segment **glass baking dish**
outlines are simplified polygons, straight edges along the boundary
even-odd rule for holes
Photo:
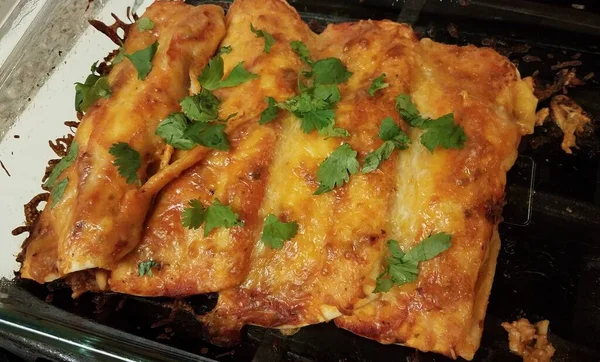
[[[0,19],[0,162],[0,181],[4,191],[0,213],[2,239],[0,261],[0,346],[31,361],[41,357],[55,361],[101,360],[106,361],[376,361],[447,361],[445,357],[393,345],[382,345],[336,328],[332,323],[309,326],[290,336],[257,327],[246,327],[242,344],[232,348],[219,348],[204,341],[200,323],[176,305],[187,302],[198,313],[207,312],[216,303],[216,294],[196,296],[176,302],[166,298],[143,298],[112,294],[86,294],[73,301],[68,290],[58,283],[46,286],[14,279],[15,257],[24,238],[10,236],[10,231],[23,222],[22,207],[37,192],[46,162],[53,155],[46,142],[67,132],[62,123],[75,117],[73,109],[74,84],[86,75],[90,65],[115,47],[109,40],[86,24],[89,17],[111,22],[111,12],[124,19],[127,5],[141,13],[151,1],[94,0],[90,5],[80,0],[0,1],[0,10],[9,9]],[[600,361],[600,181],[600,133],[597,129],[600,113],[600,85],[594,76],[582,85],[569,89],[569,95],[593,117],[592,127],[578,140],[579,148],[570,156],[560,149],[562,134],[556,125],[549,122],[521,141],[518,160],[508,176],[504,221],[500,226],[502,245],[485,323],[482,345],[474,361],[518,361],[508,350],[506,333],[499,323],[521,317],[550,320],[550,339],[557,350],[555,361]],[[554,1],[537,2],[490,0],[439,1],[435,0],[390,0],[322,1],[300,0],[291,2],[315,31],[321,31],[326,23],[362,19],[389,19],[412,24],[418,33],[444,43],[492,46],[515,62],[523,76],[535,74],[540,86],[553,81],[557,62],[580,60],[576,69],[579,79],[590,73],[600,74],[600,7],[592,0],[572,6],[570,2]],[[227,8],[227,1],[211,1]],[[207,1],[187,1],[198,5]]]

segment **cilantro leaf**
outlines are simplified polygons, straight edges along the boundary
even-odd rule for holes
[[[218,119],[218,111],[220,103],[219,99],[212,94],[209,90],[203,88],[199,94],[185,97],[180,103],[184,114],[190,119],[195,121],[206,122],[213,121]]]
[[[146,48],[142,49],[131,54],[124,54],[132,63],[136,69],[139,80],[145,80],[145,79],[152,69],[152,62],[154,55],[155,55],[159,45],[158,40],[151,45]]]
[[[152,268],[157,267],[160,265],[160,264],[150,259],[150,260],[138,263],[138,274],[140,277],[146,275],[150,277],[154,276],[153,275]]]
[[[56,205],[62,198],[67,186],[68,186],[69,179],[65,178],[56,184],[52,189],[51,194],[52,201],[51,206],[53,209]]]
[[[253,24],[250,24],[251,30],[256,36],[257,38],[261,38],[260,37],[264,38],[264,52],[268,54],[269,53],[270,53],[271,48],[275,43],[276,42],[273,36],[269,33],[263,30],[258,30],[253,27]]]
[[[384,77],[385,79],[386,75],[387,74],[383,73],[381,75],[373,80],[368,90],[369,95],[374,96],[377,91],[388,87],[389,85],[390,84],[384,82]]]
[[[385,141],[381,146],[374,151],[370,153],[366,156],[364,164],[362,169],[362,173],[369,173],[377,169],[383,161],[388,159],[391,155],[395,147],[392,141]]]
[[[189,207],[185,208],[182,214],[182,225],[190,229],[198,229],[204,222],[204,236],[207,236],[214,228],[221,227],[229,228],[235,226],[239,226],[243,225],[237,214],[232,211],[230,206],[225,206],[217,199],[214,200],[212,205],[211,205],[205,209],[199,200],[194,199],[189,201]]]
[[[243,67],[243,62],[239,62],[232,70],[229,74],[224,80],[220,82],[220,88],[225,87],[233,87],[244,83],[250,80],[258,78],[260,76],[257,74],[255,74],[248,71]]]
[[[190,229],[198,229],[204,221],[205,210],[200,201],[196,199],[193,199],[188,202],[189,207],[185,208],[182,213],[181,217],[182,225]]]
[[[182,113],[172,113],[164,120],[159,124],[155,132],[159,136],[168,144],[177,149],[182,149],[187,150],[192,149],[196,144],[188,138],[184,137],[184,131],[188,128],[189,124],[187,117]]]
[[[422,117],[421,116],[415,105],[412,101],[409,95],[403,94],[399,94],[396,99],[396,108],[404,120],[412,127],[416,127],[420,128],[428,120]]]
[[[392,288],[394,283],[391,279],[377,278],[376,283],[376,287],[373,293],[386,292],[387,292]]]
[[[407,253],[401,259],[406,262],[420,262],[432,259],[447,249],[451,246],[451,235],[443,232],[433,234],[428,237],[415,246]]]
[[[263,125],[272,121],[278,116],[279,112],[279,108],[278,108],[276,100],[272,97],[266,97],[264,102],[267,102],[267,108],[261,112],[260,118],[259,120],[259,124]]]
[[[455,148],[462,148],[467,139],[467,137],[462,126],[455,124],[453,113],[447,114],[436,119],[432,119],[421,116],[409,95],[401,94],[396,98],[396,107],[402,117],[410,126],[420,128],[425,130],[420,139],[422,145],[426,147],[432,153],[436,147],[441,147],[446,149]]]
[[[357,152],[353,150],[349,144],[345,143],[331,153],[332,154],[322,162],[317,173],[317,178],[320,184],[316,191],[313,193],[316,195],[331,191],[336,187],[340,187],[349,180],[349,176],[356,173],[359,168],[359,164],[356,158]]]
[[[90,74],[86,79],[84,83],[75,83],[75,88],[76,92],[75,99],[75,108],[77,112],[86,112],[90,106],[92,106],[98,99],[110,97],[111,93],[108,77],[94,74]]]
[[[292,239],[296,235],[298,227],[297,222],[292,222],[286,223],[279,221],[275,215],[269,214],[266,219],[265,218],[261,240],[265,245],[273,249],[281,249],[285,241]]]
[[[243,62],[241,62],[233,68],[229,75],[223,80],[222,80],[224,73],[224,63],[221,56],[217,55],[211,59],[206,67],[202,71],[198,78],[200,85],[204,88],[210,91],[225,87],[231,87],[236,86],[245,82],[259,77],[259,76],[248,71],[243,66]]]
[[[462,148],[467,138],[465,133],[463,127],[455,124],[453,114],[448,114],[434,120],[430,120],[423,125],[423,128],[427,130],[420,138],[421,143],[431,152],[437,147],[439,146],[446,149],[457,148]]]
[[[223,59],[219,54],[209,60],[208,64],[204,67],[201,73],[198,78],[200,85],[204,88],[211,91],[218,89],[220,84],[221,79],[224,74],[224,64]]]
[[[408,136],[394,121],[391,117],[387,117],[382,120],[380,128],[379,136],[382,140],[386,141],[390,141],[394,143],[395,147],[399,149],[406,149],[410,143],[410,140]]]
[[[154,27],[154,23],[150,18],[146,17],[142,17],[142,18],[138,20],[137,25],[138,30],[141,32],[148,30],[152,30]]]
[[[109,150],[109,154],[115,157],[113,164],[118,167],[119,175],[126,179],[127,184],[132,184],[139,181],[137,173],[141,165],[141,156],[137,151],[124,142],[120,142],[112,145]]]
[[[327,127],[319,130],[319,134],[326,137],[327,138],[335,137],[340,138],[346,138],[350,136],[350,134],[346,129],[339,127],[334,127],[333,124],[332,124]]]
[[[231,53],[232,49],[232,46],[223,46],[217,50],[217,55],[227,54]]]
[[[362,173],[368,173],[373,171],[379,167],[382,162],[390,157],[394,149],[406,149],[411,140],[394,121],[390,116],[383,119],[380,127],[379,136],[384,142],[379,148],[367,155],[362,169]]]
[[[341,61],[339,58],[326,58],[316,61],[312,66],[310,75],[314,77],[314,84],[340,84],[346,81],[352,74]]]
[[[224,131],[226,125],[218,123],[195,122],[184,131],[183,137],[203,146],[223,151],[230,149],[230,144]]]
[[[422,241],[411,249],[408,253],[404,253],[399,246],[397,240],[389,240],[387,244],[391,257],[387,258],[387,266],[384,272],[377,277],[374,293],[381,292],[386,292],[390,290],[394,284],[399,285],[413,282],[417,280],[419,272],[418,263],[432,259],[451,247],[451,235],[443,232],[432,235]]]
[[[304,42],[300,41],[291,41],[290,45],[293,51],[305,62],[309,65],[313,65],[313,61],[310,58],[310,54],[308,48]]]
[[[120,63],[124,60],[125,56],[125,53],[123,45],[118,48],[118,52],[116,56],[111,60],[112,65],[115,65]]]
[[[333,109],[324,109],[322,110],[313,110],[306,112],[302,113],[301,118],[301,128],[305,133],[309,133],[313,130],[317,129],[318,130],[326,129],[333,125],[335,112]]]
[[[347,131],[341,128],[334,128],[335,120],[334,121],[335,112],[332,107],[340,100],[341,96],[337,85],[318,85],[305,89],[300,95],[290,98],[279,106],[291,112],[302,121],[301,128],[305,133],[309,133],[314,130],[318,130],[321,135],[333,137],[348,136]]]
[[[46,181],[43,186],[47,189],[52,189],[54,186],[58,178],[62,173],[66,169],[74,162],[78,155],[78,144],[74,139],[69,148],[67,155],[65,156],[55,165]]]
[[[208,235],[214,228],[221,227],[230,228],[234,226],[240,226],[244,224],[239,220],[239,215],[233,212],[230,206],[226,206],[222,204],[219,200],[215,198],[212,205],[208,207],[205,211],[204,216],[205,223],[204,228],[204,236],[208,236]]]

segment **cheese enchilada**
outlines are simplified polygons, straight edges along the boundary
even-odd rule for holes
[[[537,102],[529,79],[522,80],[512,62],[487,48],[449,46],[418,38],[409,26],[389,21],[363,21],[330,25],[320,34],[313,33],[292,7],[282,0],[236,0],[224,19],[222,9],[215,6],[192,7],[179,2],[158,2],[151,6],[127,37],[120,59],[107,77],[110,94],[102,93],[88,108],[71,146],[71,161],[55,179],[50,199],[25,245],[21,276],[44,283],[66,276],[82,290],[104,290],[136,295],[178,297],[211,292],[220,293],[215,309],[199,318],[215,344],[230,344],[238,341],[240,329],[247,324],[286,329],[334,320],[337,326],[382,343],[395,343],[471,360],[478,347],[500,241],[496,231],[503,205],[506,174],[514,162],[521,136],[533,131]]]

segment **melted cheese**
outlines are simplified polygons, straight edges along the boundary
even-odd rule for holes
[[[522,80],[511,62],[490,49],[449,46],[417,39],[409,26],[388,21],[364,21],[331,25],[320,35],[313,34],[290,6],[282,0],[236,0],[226,17],[227,33],[221,45],[234,49],[224,56],[225,74],[240,62],[261,78],[214,92],[222,101],[221,118],[237,112],[226,128],[233,147],[227,152],[208,151],[200,146],[187,153],[173,155],[176,161],[147,182],[143,189],[157,191],[167,182],[146,222],[141,243],[129,243],[115,253],[135,247],[110,274],[97,273],[93,284],[88,277],[73,278],[84,289],[104,289],[146,296],[182,296],[219,290],[217,308],[200,318],[215,343],[228,344],[238,339],[240,327],[250,324],[287,330],[334,319],[338,326],[383,343],[400,343],[426,351],[435,351],[453,357],[472,358],[478,347],[499,245],[496,230],[502,206],[507,172],[514,162],[521,135],[532,131],[536,104],[530,81]],[[306,43],[313,59],[338,57],[353,74],[348,81],[340,85],[341,97],[335,111],[336,126],[348,129],[350,138],[324,138],[315,132],[307,134],[300,129],[300,120],[283,111],[273,124],[257,125],[267,95],[282,101],[296,94],[298,73],[306,67],[288,45],[295,39]],[[345,141],[358,153],[359,162],[383,143],[378,136],[381,120],[389,116],[410,135],[412,143],[407,150],[395,151],[374,173],[352,175],[348,184],[331,192],[315,196],[317,170],[325,158]],[[432,260],[421,263],[417,282],[395,287],[388,293],[373,294],[376,278],[384,268],[387,240],[395,238],[406,251],[432,233],[441,231],[452,234],[452,247]],[[422,114],[433,118],[452,113],[469,138],[462,149],[428,151],[419,141],[422,131],[408,127],[395,110],[395,96],[409,93]],[[181,212],[191,198],[208,205],[216,198],[231,206],[244,222],[244,226],[215,230],[205,237],[202,228],[192,231],[181,226]],[[271,212],[284,221],[297,221],[298,234],[278,251],[267,247],[259,240],[264,218]],[[93,248],[66,242],[59,249],[59,259],[85,267],[108,266]],[[264,40],[250,32],[250,24],[273,35],[276,41],[269,54],[263,52]],[[99,221],[106,211],[71,207],[73,217]],[[26,249],[30,260],[44,253],[55,259],[56,249],[34,243]],[[128,137],[139,146],[149,141],[127,125],[118,125],[120,137]],[[151,276],[137,276],[138,263],[151,259],[160,263]],[[371,97],[367,92],[372,81],[383,73],[389,86]],[[84,121],[77,137],[100,141],[99,132]],[[85,181],[77,193],[67,193],[63,204],[78,205],[71,198],[90,197]],[[106,240],[120,240],[119,227],[101,227]],[[102,183],[95,185],[95,197],[110,198]],[[71,267],[44,274],[49,279],[78,268]],[[117,183],[113,186],[122,196],[125,185]],[[204,157],[178,178],[178,172]],[[101,252],[115,251],[115,245],[109,243]],[[83,250],[93,253],[84,259],[77,257]],[[78,173],[74,177],[89,178],[88,173]],[[39,223],[46,226],[46,210]],[[198,91],[198,83],[191,83],[192,92]],[[27,258],[23,270],[32,270]],[[142,232],[134,227],[127,234]]]
[[[60,177],[69,177],[69,184],[62,199],[55,208],[46,207],[30,237],[21,273],[22,277],[43,281],[48,281],[71,272],[97,267],[110,269],[140,241],[143,222],[154,193],[127,183],[118,173],[108,149],[116,142],[126,142],[141,155],[142,161],[138,176],[145,181],[148,165],[159,161],[166,145],[155,133],[157,124],[169,114],[179,110],[178,102],[187,95],[191,80],[197,76],[214,52],[225,33],[222,8],[215,6],[193,7],[180,2],[157,2],[148,9],[145,16],[151,18],[155,25],[151,31],[139,32],[136,26],[132,26],[125,45],[125,51],[130,54],[158,41],[159,45],[153,60],[153,68],[145,80],[140,80],[132,63],[126,60],[116,65],[109,75],[112,96],[99,100],[86,114],[75,136],[80,149],[77,159]]]
[[[432,117],[453,113],[457,122],[463,126],[468,138],[464,148],[459,150],[436,149],[432,154],[417,142],[421,131],[411,131],[413,145],[399,156],[396,185],[397,191],[390,233],[406,251],[433,232],[443,231],[453,235],[451,248],[432,260],[420,264],[418,282],[394,288],[379,299],[348,316],[335,319],[338,326],[383,343],[400,343],[423,350],[471,359],[479,344],[481,328],[491,284],[498,247],[492,236],[502,208],[506,173],[515,160],[523,124],[532,125],[535,102],[526,102],[514,96],[522,91],[524,82],[520,80],[512,64],[492,50],[442,45],[425,39],[420,45],[410,94],[421,112]],[[519,119],[514,115],[527,115]]]
[[[214,152],[204,161],[193,167],[164,190],[161,194],[147,224],[143,239],[139,246],[118,265],[109,282],[111,290],[131,294],[161,296],[189,295],[222,290],[236,285],[243,281],[248,272],[251,252],[262,228],[263,213],[259,213],[263,198],[281,128],[279,121],[263,126],[257,124],[260,114],[266,106],[265,97],[270,96],[282,101],[296,94],[297,75],[304,65],[288,44],[297,39],[311,44],[313,34],[295,11],[291,11],[289,5],[281,1],[257,2],[239,1],[230,10],[227,17],[228,33],[220,46],[231,46],[231,53],[223,55],[225,74],[242,61],[248,71],[259,74],[259,78],[235,87],[218,89],[214,94],[221,99],[221,118],[237,113],[229,122],[226,130],[232,144],[230,152]],[[232,207],[245,226],[228,229],[221,228],[204,237],[203,228],[192,230],[182,227],[181,212],[191,199],[200,199],[204,205],[210,205],[215,198]],[[251,23],[258,29],[264,29],[275,36],[276,42],[268,54],[263,52],[264,40],[255,36],[250,30]],[[162,267],[154,273],[152,278],[138,275],[138,263],[151,259],[160,262]],[[298,122],[288,115],[284,123]]]

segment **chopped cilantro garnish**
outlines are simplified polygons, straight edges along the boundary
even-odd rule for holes
[[[111,61],[112,65],[115,65],[120,63],[124,60],[125,56],[125,51],[123,46],[121,46],[118,48],[118,52]]]
[[[224,73],[224,63],[221,55],[217,55],[211,59],[206,67],[202,71],[198,79],[199,83],[204,88],[211,91],[221,88],[228,87],[233,87],[259,77],[259,76],[248,71],[243,66],[243,62],[241,62],[233,68],[227,77],[222,80]]]
[[[142,49],[131,54],[124,54],[132,63],[136,69],[139,80],[145,80],[145,79],[152,69],[152,61],[155,54],[157,50],[159,45],[158,40],[151,45],[146,48]]]
[[[313,62],[310,58],[309,50],[302,41],[294,41],[290,43],[291,47],[298,56],[310,66],[312,70],[300,73],[311,83],[305,84],[299,76],[298,81],[298,88],[299,94],[277,104],[273,98],[267,98],[268,107],[263,111],[259,123],[263,124],[272,120],[277,114],[275,107],[285,109],[301,120],[301,128],[306,133],[316,130],[322,135],[328,137],[349,137],[348,131],[342,128],[335,127],[335,106],[341,97],[339,89],[337,85],[344,82],[352,75],[338,58],[327,58]]]
[[[75,108],[77,112],[86,112],[88,108],[94,104],[98,99],[110,97],[111,93],[108,77],[95,74],[96,72],[96,62],[92,67],[90,76],[89,74],[84,83],[75,83],[75,88],[76,92],[75,99]]]
[[[152,268],[160,266],[158,265],[160,264],[152,260],[147,260],[149,261],[140,262],[138,265],[138,275],[141,276],[148,275],[146,276],[152,277],[153,275]]]
[[[349,176],[356,173],[359,168],[359,164],[356,158],[357,152],[353,150],[349,144],[345,143],[332,152],[321,164],[317,173],[317,178],[320,184],[316,191],[313,193],[316,195],[331,191],[336,187],[340,187],[349,180]]]
[[[222,46],[222,47],[218,49],[217,54],[218,55],[228,54],[231,53],[232,49],[232,47],[230,46]]]
[[[462,148],[467,139],[466,135],[462,126],[455,124],[453,113],[447,114],[436,119],[432,119],[421,116],[415,105],[409,96],[401,93],[396,99],[396,107],[402,117],[410,126],[420,128],[425,130],[420,139],[422,145],[426,147],[431,153],[436,147],[440,147],[448,149],[453,148]]]
[[[281,249],[285,241],[292,239],[296,235],[298,227],[297,222],[287,222],[289,223],[281,222],[274,214],[269,214],[266,219],[265,218],[261,240],[265,245],[273,249]]]
[[[199,200],[193,199],[188,202],[189,207],[185,208],[182,212],[181,217],[182,225],[187,228],[192,229],[197,229],[201,226],[204,221],[204,214],[205,210],[203,206]]]
[[[274,120],[277,116],[279,112],[279,107],[278,109],[277,103],[275,99],[271,97],[266,97],[264,102],[267,102],[267,108],[262,112],[259,120],[259,124],[265,124],[270,122]]]
[[[188,127],[184,132],[183,137],[188,139],[200,145],[218,150],[224,151],[230,149],[230,144],[224,131],[225,127],[225,124],[212,122],[208,123],[204,122],[195,122]]]
[[[69,178],[64,178],[64,179],[60,181],[52,188],[51,193],[52,202],[51,204],[51,208],[54,208],[58,202],[62,199],[64,193],[67,187],[69,182]]]
[[[141,157],[139,153],[125,142],[120,142],[112,145],[109,150],[109,154],[115,157],[113,164],[118,167],[119,175],[126,179],[127,184],[132,184],[137,182],[140,183],[137,172],[141,165]]]
[[[389,85],[390,84],[384,82],[384,78],[386,77],[386,73],[382,73],[381,75],[373,80],[370,86],[368,91],[369,95],[374,96],[377,91],[388,87]]]
[[[142,17],[142,18],[138,20],[137,25],[138,30],[141,32],[143,32],[147,30],[152,30],[154,27],[154,23],[150,18],[146,17]]]
[[[162,138],[166,143],[177,149],[181,149],[188,150],[193,148],[196,144],[188,138],[184,137],[184,132],[189,126],[189,122],[186,116],[182,113],[172,113],[164,120],[159,124],[156,130],[156,134]]]
[[[218,119],[218,111],[220,103],[219,99],[212,94],[211,92],[204,88],[203,88],[199,94],[186,97],[180,102],[183,112],[190,120],[204,122],[214,121]]]
[[[254,28],[253,24],[250,24],[251,30],[256,36],[258,38],[262,37],[263,39],[264,37],[264,52],[268,54],[275,43],[276,42],[273,36],[269,33],[263,30],[258,30]]]
[[[189,207],[182,212],[182,222],[183,226],[192,229],[198,229],[204,222],[204,236],[208,236],[213,229],[220,227],[230,228],[234,226],[240,226],[244,224],[239,219],[239,215],[233,212],[230,206],[225,206],[216,198],[211,205],[205,209],[198,200],[191,200],[189,203]]]
[[[452,236],[443,232],[432,235],[422,241],[411,249],[408,253],[404,253],[400,248],[397,241],[393,240],[389,240],[387,244],[390,256],[387,260],[387,265],[385,271],[377,277],[374,293],[389,291],[394,284],[400,285],[416,281],[419,273],[418,264],[424,261],[430,260],[451,247],[451,240]]]
[[[301,41],[291,41],[290,45],[293,51],[305,62],[309,65],[313,65],[313,61],[311,60],[309,51],[307,46]]]
[[[67,155],[65,156],[55,165],[46,181],[43,186],[47,189],[52,189],[57,180],[61,173],[71,165],[78,155],[78,144],[74,139],[69,148]]]
[[[317,61],[313,64],[311,70],[307,75],[314,77],[314,84],[340,84],[346,81],[353,74],[347,70],[347,69],[340,59],[334,58],[326,58]]]
[[[379,133],[379,136],[384,142],[379,148],[367,155],[362,170],[363,173],[368,173],[373,171],[378,168],[381,163],[389,158],[395,148],[402,150],[407,148],[410,143],[410,140],[408,136],[394,121],[391,117],[385,117],[382,121]]]

